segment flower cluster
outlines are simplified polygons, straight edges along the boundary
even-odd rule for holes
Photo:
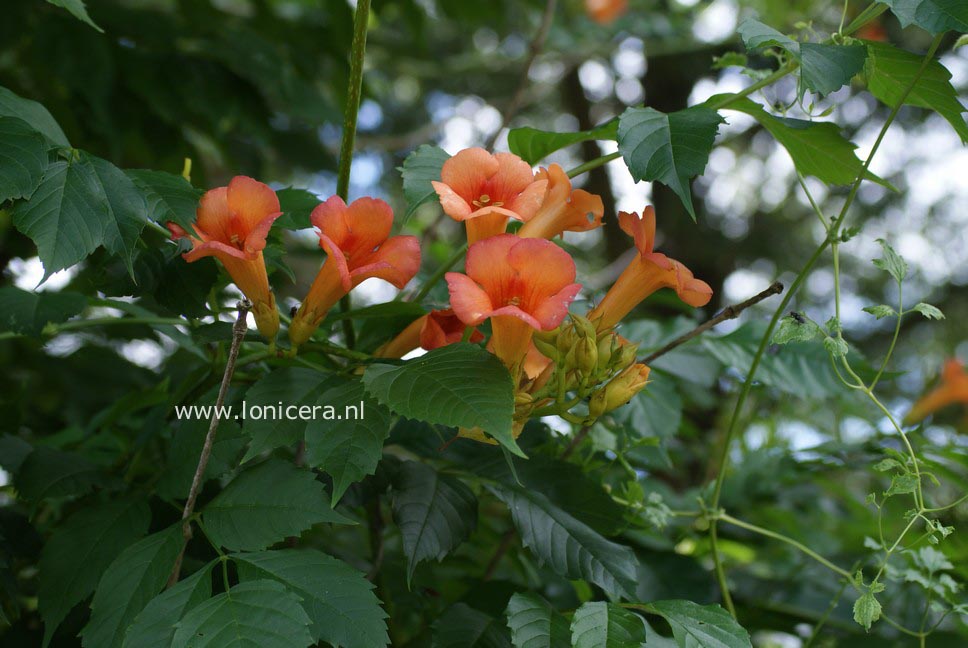
[[[640,214],[620,212],[617,225],[632,238],[636,254],[599,303],[584,315],[568,312],[581,287],[573,258],[552,240],[566,232],[584,232],[603,226],[604,206],[600,197],[572,186],[569,176],[556,163],[535,172],[530,165],[512,153],[491,153],[476,147],[458,152],[443,164],[439,180],[432,183],[445,213],[465,226],[468,245],[464,271],[445,273],[450,305],[427,312],[374,352],[376,357],[399,358],[419,347],[427,350],[462,341],[482,343],[506,365],[515,387],[515,429],[518,433],[528,418],[554,413],[585,425],[625,403],[648,383],[649,367],[636,362],[637,346],[619,335],[614,328],[642,301],[661,288],[672,288],[683,302],[698,308],[711,299],[712,289],[677,261],[655,251],[656,217],[650,206]],[[287,329],[293,351],[310,339],[331,308],[363,280],[376,276],[402,289],[420,270],[420,246],[414,236],[390,236],[394,217],[390,207],[381,199],[361,198],[348,205],[335,195],[316,207],[310,216],[326,259]],[[183,256],[190,262],[208,255],[218,257],[241,291],[251,300],[259,331],[273,342],[279,328],[279,315],[268,282],[262,253],[271,224],[281,214],[277,197],[267,185],[242,176],[202,196],[193,235],[171,223],[172,236],[188,238],[194,247]],[[481,430],[461,430],[462,435],[487,440]],[[513,220],[520,224],[512,234],[506,231]]]

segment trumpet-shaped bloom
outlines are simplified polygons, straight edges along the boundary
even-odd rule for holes
[[[392,210],[386,202],[372,198],[360,198],[347,206],[341,198],[335,195],[312,210],[311,221],[319,230],[320,246],[327,252],[327,257],[290,326],[289,335],[293,344],[298,345],[308,340],[331,307],[342,297],[364,280],[374,277],[383,279],[402,289],[420,268],[420,247],[415,236],[390,236],[393,219]]]
[[[628,7],[628,0],[585,0],[586,12],[591,19],[601,24],[610,23],[626,12]]]
[[[559,325],[566,315],[569,305],[582,286],[575,283],[576,271],[574,262],[568,254],[551,242],[540,239],[522,239],[513,235],[503,234],[481,241],[469,247],[464,274],[451,272],[446,274],[453,310],[464,324],[475,327],[490,318],[493,333],[490,344],[494,353],[517,375],[529,351],[534,330],[550,330]]]
[[[917,401],[905,418],[906,423],[916,423],[931,414],[951,404],[960,403],[968,404],[968,373],[958,359],[948,359],[943,368],[940,384]]]
[[[535,178],[548,181],[546,192],[540,207],[531,219],[521,227],[517,235],[523,238],[542,238],[551,239],[567,231],[587,231],[601,226],[604,209],[601,197],[579,189],[573,190],[570,180],[564,170],[557,164],[552,164],[546,169],[540,169]]]
[[[167,223],[173,239],[186,238],[192,243],[193,248],[182,256],[190,263],[207,256],[213,256],[221,262],[239,289],[253,304],[252,311],[259,329],[264,336],[272,340],[278,331],[279,319],[274,298],[269,286],[262,250],[266,244],[266,237],[272,224],[281,214],[279,201],[274,191],[266,185],[246,176],[235,176],[227,186],[213,189],[203,195],[196,213],[196,221],[193,227],[196,236],[191,235],[183,228],[172,222]]]
[[[653,250],[655,238],[655,213],[651,205],[645,209],[641,218],[635,213],[620,212],[618,220],[621,228],[633,238],[638,253],[609,290],[599,305],[588,314],[588,319],[594,322],[599,330],[604,330],[615,325],[643,300],[662,287],[672,288],[685,303],[698,308],[711,300],[712,290],[709,285],[698,279],[681,263]]]
[[[542,203],[548,180],[536,179],[531,167],[519,157],[510,153],[491,154],[482,148],[469,148],[461,151],[446,161],[441,169],[441,181],[431,182],[439,197],[444,212],[454,219],[466,223],[468,243],[472,244],[482,239],[504,233],[509,217],[526,222],[536,213]]]
[[[414,321],[393,339],[378,350],[375,355],[379,357],[398,358],[403,356],[419,347],[429,351],[447,345],[462,341],[468,327],[455,315],[452,309],[431,310],[432,311]],[[481,342],[484,338],[483,334],[475,329],[471,333],[467,341],[473,343]]]

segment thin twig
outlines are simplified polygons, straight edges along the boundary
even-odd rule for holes
[[[579,431],[571,440],[569,444],[562,453],[561,458],[562,460],[567,459],[587,436],[590,431],[590,426],[585,425]]]
[[[182,513],[183,527],[183,545],[168,581],[168,587],[174,586],[178,581],[186,547],[192,536],[191,521],[197,498],[212,451],[216,432],[220,421],[220,415],[235,368],[242,342],[247,332],[247,316],[252,304],[244,299],[238,306],[238,316],[233,328],[233,336],[230,349],[209,427],[203,445],[187,499]]]
[[[767,289],[740,303],[728,306],[721,311],[717,315],[675,339],[656,351],[638,361],[643,364],[648,364],[724,321],[738,317],[744,310],[774,295],[781,293],[785,289],[781,282],[773,282]]]
[[[501,560],[511,546],[515,533],[514,527],[504,533],[494,554],[490,560],[485,570],[482,580],[489,581],[493,576]]]
[[[518,85],[515,91],[502,114],[502,120],[500,125],[487,140],[485,148],[489,150],[493,148],[496,141],[504,127],[509,124],[523,106],[529,83],[530,72],[537,58],[543,50],[553,19],[556,10],[557,0],[547,0],[540,24],[529,46],[529,54],[524,66]]]

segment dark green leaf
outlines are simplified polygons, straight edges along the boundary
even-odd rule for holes
[[[509,373],[500,360],[480,347],[465,342],[442,347],[401,365],[374,363],[366,369],[363,379],[366,391],[391,410],[403,416],[435,424],[468,428],[480,428],[517,455],[524,456],[511,434],[513,407],[513,390]]]
[[[674,436],[678,429],[682,419],[683,403],[680,395],[671,376],[654,372],[647,387],[635,395],[628,404],[613,412],[612,416],[633,439],[665,439]]]
[[[51,4],[65,9],[79,20],[87,24],[99,32],[103,33],[103,29],[93,22],[88,13],[83,0],[46,0]]]
[[[702,605],[686,600],[655,601],[647,606],[649,610],[664,617],[672,628],[674,637],[681,648],[691,647],[714,648],[751,648],[752,644],[748,633],[728,612],[718,605]]]
[[[531,593],[517,593],[511,597],[506,610],[508,626],[511,632],[511,642],[515,648],[571,648],[571,636],[568,619],[553,609],[550,604],[537,594]]]
[[[401,533],[404,549],[408,562],[408,581],[419,562],[429,559],[441,560],[472,534],[477,522],[477,500],[471,490],[461,481],[451,476],[440,474],[431,467],[416,461],[408,461],[401,464],[393,479],[393,517]]]
[[[147,221],[145,216],[148,206],[142,193],[128,176],[112,164],[103,159],[86,155],[82,156],[89,160],[100,185],[104,200],[102,204],[103,222],[103,246],[110,252],[121,257],[133,278],[132,259],[135,245]]]
[[[39,185],[48,166],[48,143],[45,137],[24,121],[16,117],[0,116],[0,203],[14,199],[29,198]]]
[[[863,170],[863,164],[854,151],[856,146],[841,136],[839,126],[829,122],[815,122],[796,119],[775,117],[766,112],[761,105],[744,98],[730,102],[728,109],[743,112],[755,118],[789,153],[798,171],[803,175],[816,177],[826,183],[844,185],[852,184]],[[891,187],[869,172],[866,177]]]
[[[141,190],[146,199],[148,217],[153,221],[163,225],[170,221],[174,222],[189,232],[193,231],[192,226],[195,220],[197,206],[202,193],[181,176],[164,172],[144,169],[138,169],[125,172]]]
[[[804,43],[800,45],[801,63],[801,80],[805,87],[820,94],[828,94],[849,83],[852,78],[863,69],[866,56],[866,47],[862,44],[847,45]]]
[[[301,603],[311,621],[310,631],[315,642],[322,641],[345,648],[369,648],[388,645],[389,641],[385,621],[387,617],[373,591],[374,587],[360,572],[341,561],[313,549],[285,550],[235,554],[232,557],[238,567],[242,581],[269,577],[280,582],[302,599]]]
[[[361,380],[348,380],[336,379],[326,384],[326,388],[316,392],[318,396],[315,405],[323,415],[308,422],[305,430],[306,460],[309,465],[322,469],[333,478],[333,506],[340,499],[350,485],[373,473],[382,455],[383,444],[389,434],[391,421],[389,412],[365,392]],[[335,418],[328,417],[331,412]]]
[[[54,145],[66,148],[70,145],[63,131],[45,107],[37,102],[22,98],[6,88],[0,86],[0,116],[16,117],[22,120],[41,133]]]
[[[39,336],[48,323],[58,324],[81,312],[86,305],[86,298],[81,294],[70,292],[35,292],[27,291],[11,286],[0,288],[0,331],[10,331],[24,335]]]
[[[101,576],[119,553],[133,543],[147,531],[150,520],[150,512],[146,502],[139,499],[119,499],[81,510],[59,525],[43,549],[40,560],[38,596],[40,613],[44,621],[44,647],[48,644],[56,628],[74,606],[93,592]]]
[[[81,455],[56,450],[39,445],[27,457],[21,466],[16,485],[21,497],[34,502],[52,498],[83,495],[103,479],[96,465]]]
[[[914,24],[933,34],[937,34],[947,31],[968,32],[968,4],[961,0],[879,0],[884,4],[888,5],[904,27]]]
[[[181,524],[177,523],[165,530],[151,535],[125,549],[110,565],[100,580],[92,602],[90,620],[81,633],[85,648],[116,648],[122,645],[126,630],[135,618],[164,586],[182,549],[183,541]]]
[[[281,403],[283,407],[296,406],[312,406],[318,397],[320,390],[327,381],[332,379],[329,375],[316,370],[300,367],[282,367],[264,375],[247,390],[245,398],[247,406],[276,406]],[[290,420],[285,417],[266,416],[258,419],[249,418],[243,422],[243,431],[251,437],[250,445],[242,461],[246,462],[266,451],[279,447],[292,445],[302,439],[309,421],[301,418]]]
[[[400,169],[401,173],[404,193],[407,203],[407,209],[403,220],[408,219],[419,206],[436,197],[436,192],[430,182],[440,180],[442,166],[451,156],[438,146],[422,145],[408,156]]]
[[[320,204],[320,199],[310,191],[290,187],[276,191],[283,214],[273,225],[286,229],[304,229],[312,227],[310,219],[311,212]]]
[[[216,562],[212,562],[190,576],[153,598],[136,617],[126,633],[123,648],[167,648],[171,645],[177,624],[188,610],[196,607],[212,596],[211,574]]]
[[[178,624],[171,644],[172,648],[302,648],[314,643],[308,628],[311,621],[301,606],[299,597],[274,580],[257,580],[239,584],[191,609]]]
[[[14,225],[37,245],[38,252],[45,269],[45,279],[55,272],[74,265],[85,258],[104,242],[105,220],[102,216],[107,208],[107,200],[90,159],[84,157],[70,162],[56,161],[49,166],[43,180],[29,200],[15,204],[12,213]]]
[[[503,624],[503,620],[492,617],[463,603],[458,603],[448,608],[433,624],[432,648],[511,648],[507,627]]]
[[[329,498],[323,486],[310,471],[300,469],[287,461],[271,459],[240,474],[203,509],[202,519],[208,536],[215,543],[232,550],[259,550],[288,537],[297,535],[319,522],[350,523],[347,519],[332,510],[329,504]]]
[[[650,108],[629,108],[620,117],[617,134],[620,151],[632,175],[635,180],[659,181],[668,186],[678,195],[692,217],[696,218],[689,185],[689,179],[703,173],[720,123],[724,121],[718,112],[704,106],[694,106],[677,112],[666,114]]]
[[[542,493],[517,487],[492,486],[491,491],[507,505],[525,546],[530,548],[541,563],[546,564],[562,576],[571,579],[583,579],[595,584],[614,595],[634,596],[637,576],[637,561],[631,549],[608,540],[552,503]]]
[[[738,26],[737,30],[747,49],[753,50],[765,47],[779,47],[798,57],[800,44],[773,28],[759,21],[750,18],[745,20]]]
[[[887,43],[867,42],[868,56],[865,70],[870,92],[884,104],[894,107],[914,81],[922,64],[922,56],[899,49]],[[904,100],[905,104],[934,110],[948,121],[960,136],[963,143],[968,143],[968,124],[962,114],[966,110],[950,81],[952,75],[939,61],[933,60],[927,66]]]
[[[561,133],[541,130],[529,127],[523,127],[512,129],[508,134],[508,146],[511,152],[519,156],[531,165],[536,164],[550,154],[567,146],[589,140],[615,140],[617,136],[618,121],[613,119],[592,129],[584,131]]]
[[[590,602],[582,605],[575,613],[571,623],[572,647],[577,648],[638,648],[645,645],[646,638],[646,628],[642,617],[616,604],[604,602]]]

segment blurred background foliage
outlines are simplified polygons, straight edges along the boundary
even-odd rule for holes
[[[179,172],[190,157],[194,185],[211,188],[242,172],[281,188],[295,186],[323,198],[333,194],[353,8],[341,0],[90,0],[86,6],[102,34],[55,6],[32,0],[5,0],[0,21],[0,84],[45,105],[77,146],[125,167]],[[436,143],[449,152],[495,140],[503,151],[507,126],[528,125],[561,131],[589,128],[641,103],[669,112],[750,83],[740,68],[713,69],[715,58],[743,48],[736,35],[737,22],[752,15],[789,33],[836,30],[843,4],[830,0],[630,0],[630,12],[606,27],[588,20],[579,0],[561,1],[545,47],[533,66],[523,103],[510,125],[502,123],[545,6],[537,0],[374,0],[351,196],[383,196],[402,214],[405,206],[397,167],[419,144]],[[847,339],[876,362],[889,342],[893,324],[861,312],[863,305],[893,302],[892,284],[869,261],[881,253],[875,239],[888,239],[912,266],[905,301],[935,303],[948,317],[939,322],[906,317],[884,401],[899,414],[934,380],[945,357],[968,357],[968,209],[968,154],[949,124],[928,110],[902,108],[871,169],[901,189],[897,194],[869,182],[862,186],[851,220],[863,232],[843,247],[844,326]],[[871,468],[895,442],[879,411],[835,383],[825,355],[804,350],[769,354],[761,382],[748,406],[722,504],[755,522],[801,539],[846,567],[864,555],[865,538],[876,533],[877,517],[863,499],[886,484]],[[633,182],[621,159],[588,174],[579,182],[605,199],[606,216],[652,203],[658,211],[661,250],[680,260],[716,290],[705,316],[757,292],[777,278],[788,283],[823,237],[785,151],[752,120],[733,111],[695,188],[698,221],[694,223],[667,187]],[[722,434],[756,331],[731,321],[711,337],[669,354],[656,363],[653,384],[611,425],[593,429],[584,465],[620,491],[629,482],[613,457],[627,451],[645,492],[661,492],[671,508],[693,508],[695,497],[714,472]],[[92,419],[134,388],[149,398],[162,366],[176,385],[189,351],[134,325],[93,335],[60,336],[37,353],[7,344],[0,348],[3,431],[27,428],[56,446],[76,442]],[[870,637],[855,634],[848,595],[828,609],[840,586],[829,574],[788,547],[727,528],[722,532],[741,619],[759,645],[798,646],[816,620],[829,613],[827,641],[851,647],[904,644],[882,623]],[[678,520],[664,530],[629,530],[642,557],[641,600],[680,597],[708,603],[717,599],[703,530]],[[495,616],[503,610],[508,578],[546,579],[517,547],[494,579],[470,593],[446,572],[495,544],[505,530],[488,522],[456,556],[407,592],[400,559],[387,561],[396,605],[416,617],[446,601],[462,599]],[[790,79],[754,98],[792,116],[829,114],[866,156],[889,109],[849,87],[799,105]],[[945,410],[915,436],[918,448],[951,490],[946,501],[968,488],[964,409]],[[202,310],[215,267],[175,267],[149,247],[142,268],[155,256],[160,274],[142,277],[157,312]],[[572,239],[592,297],[615,278],[628,245],[614,226]],[[32,290],[43,276],[34,245],[0,215],[1,282]],[[419,208],[404,228],[423,237],[427,274],[458,245],[461,231],[432,203]],[[653,348],[693,325],[672,302],[651,299],[622,333]],[[85,265],[52,276],[42,290],[96,287],[109,297],[130,291],[121,263],[93,256]],[[303,293],[318,263],[313,236],[287,231],[289,273],[275,272],[272,280],[287,306]],[[833,272],[821,265],[795,300],[795,308],[823,322],[833,311]],[[912,52],[926,49],[930,35],[883,15],[864,37],[884,38]],[[946,40],[942,59],[960,95],[968,88],[968,47],[953,51]],[[614,143],[587,142],[551,156],[566,168],[614,150]],[[888,606],[898,619],[916,628],[922,609],[906,602],[916,584],[900,583]],[[960,530],[944,543],[958,581],[968,578],[968,544]],[[955,616],[930,645],[964,645],[964,617]],[[825,212],[836,211],[846,196],[807,179]],[[36,537],[26,532],[1,538],[26,556],[36,551]],[[547,586],[562,593],[553,603],[568,609],[579,602],[565,580]],[[26,616],[10,636],[36,637],[36,617]],[[394,292],[376,286],[359,303],[384,300]],[[764,320],[770,301],[745,313],[744,320]],[[945,514],[963,525],[968,513],[963,505]],[[885,515],[886,525],[903,525],[900,510]],[[347,556],[360,537],[340,536]],[[761,55],[750,66],[768,68],[773,61]],[[850,2],[848,19],[866,4]],[[292,206],[308,197],[293,191]]]

